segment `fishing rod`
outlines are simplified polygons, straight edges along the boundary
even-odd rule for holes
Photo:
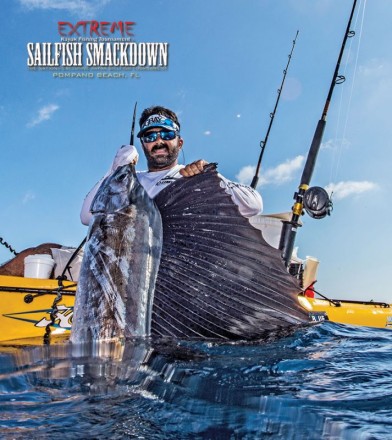
[[[79,245],[71,256],[66,265],[60,277],[58,277],[59,281],[59,285],[60,287],[60,282],[65,279],[66,279],[65,272],[70,269],[70,265],[71,263],[79,252],[86,242],[87,241],[87,237],[85,237]],[[136,119],[137,102],[135,102],[132,120],[131,132],[130,137],[130,145],[133,145],[134,139],[134,135]],[[63,287],[62,284],[61,287]],[[0,239],[1,241],[1,236]]]
[[[266,135],[263,141],[260,142],[261,151],[259,157],[254,176],[252,182],[250,186],[254,189],[256,189],[258,183],[261,164],[263,156],[268,139],[269,135],[274,119],[284,84],[288,69],[294,49],[299,32],[297,29],[295,39],[293,40],[291,52],[288,56],[288,61],[286,67],[283,71],[284,74],[283,77],[280,88],[277,91],[278,94],[273,112],[270,115],[270,120]]]
[[[76,283],[75,285],[65,287],[62,282],[67,279],[65,274],[68,269],[70,271],[71,266],[70,265],[79,252],[87,241],[87,237],[86,236],[75,250],[68,261],[61,275],[57,277],[58,283],[58,288],[54,291],[49,292],[52,293],[57,293],[57,297],[55,298],[51,308],[50,318],[50,322],[47,324],[44,337],[43,338],[43,343],[46,345],[50,344],[51,328],[54,325],[57,318],[57,314],[58,310],[57,305],[62,298],[64,292],[66,292],[65,289],[71,287],[76,287]],[[135,102],[132,120],[131,132],[130,137],[130,145],[133,145],[134,141],[134,135],[136,119],[137,102]],[[30,302],[35,298],[31,295],[26,295],[26,300]],[[36,293],[36,296],[39,295],[45,294],[44,289],[39,290],[44,293]],[[1,292],[1,285],[0,290]]]
[[[86,242],[87,241],[87,237],[85,237],[79,245],[71,256],[66,265],[60,277],[58,277],[59,281],[59,287],[61,281],[66,279],[65,272],[70,269],[70,265],[71,263],[79,252]],[[132,120],[132,122],[130,140],[130,145],[133,145],[134,139],[134,135],[136,119],[137,102],[135,102]],[[61,287],[63,287],[62,284]]]
[[[294,246],[297,230],[301,226],[299,222],[300,217],[303,213],[304,208],[309,215],[314,218],[323,218],[327,215],[329,215],[332,208],[332,204],[326,191],[320,187],[309,188],[310,181],[314,170],[318,153],[320,149],[328,111],[335,85],[343,83],[345,79],[344,75],[339,75],[339,71],[340,65],[347,39],[354,36],[355,32],[350,30],[350,28],[357,0],[354,0],[350,16],[344,36],[337,62],[321,118],[318,122],[307,158],[298,190],[294,195],[295,202],[292,208],[292,215],[290,221],[283,221],[283,224],[279,247],[282,252],[282,257],[286,265],[289,266]]]
[[[134,145],[134,132],[135,128],[136,116],[137,102],[135,102],[133,115],[132,124],[130,139],[130,145]]]

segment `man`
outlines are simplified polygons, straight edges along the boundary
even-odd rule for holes
[[[141,171],[137,172],[138,179],[151,198],[155,197],[160,191],[178,178],[189,178],[201,173],[207,162],[201,159],[184,166],[178,164],[178,156],[184,142],[180,134],[180,125],[177,115],[172,111],[162,106],[156,106],[145,109],[142,113],[139,122],[140,130],[137,136],[140,140],[148,165],[148,171]],[[221,184],[237,206],[242,216],[249,217],[258,214],[262,211],[262,199],[259,193],[247,186],[232,182],[219,174]],[[81,212],[81,222],[87,226],[91,218],[90,205],[104,178],[111,174],[120,166],[137,162],[138,156],[136,148],[130,145],[125,145],[117,152],[112,165],[108,172],[93,188],[85,198]]]
[[[140,130],[137,136],[140,138],[142,147],[147,160],[148,171],[137,172],[138,179],[146,190],[150,197],[154,198],[160,191],[178,178],[189,178],[202,172],[204,167],[208,162],[201,159],[185,166],[178,164],[178,156],[184,142],[180,134],[180,124],[176,114],[169,109],[159,106],[144,109],[139,121]],[[249,217],[258,214],[262,211],[262,199],[259,193],[247,186],[232,182],[219,174],[221,184],[237,206],[242,216]],[[137,162],[139,156],[135,146],[125,145],[119,149],[108,172],[93,188],[88,194],[84,200],[80,216],[83,224],[88,225],[92,215],[90,211],[91,203],[104,178],[111,174],[120,166]],[[40,253],[51,254],[51,248],[60,248],[61,245],[53,243],[46,243],[34,248],[30,248],[20,253],[14,258],[0,267],[0,275],[23,276],[24,264],[24,258],[28,255]]]

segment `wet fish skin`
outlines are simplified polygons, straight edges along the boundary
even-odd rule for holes
[[[90,223],[75,301],[71,337],[72,343],[119,338],[149,336],[151,329],[151,317],[155,282],[159,265],[162,243],[162,225],[159,211],[138,180],[133,165],[126,165],[119,168],[103,182],[94,199],[91,206],[93,217]]]
[[[152,327],[153,336],[181,338],[244,340],[264,339],[272,333],[282,333],[310,321],[308,314],[300,305],[297,298],[302,291],[298,281],[288,273],[278,249],[273,248],[265,241],[260,232],[251,225],[248,219],[241,215],[238,208],[222,186],[215,164],[208,164],[202,173],[190,178],[178,179],[162,190],[154,199],[161,213],[164,231],[161,261],[155,288]]]

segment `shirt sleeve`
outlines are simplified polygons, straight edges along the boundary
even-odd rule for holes
[[[223,188],[225,188],[226,193],[230,194],[234,203],[238,206],[240,213],[245,217],[251,217],[261,213],[263,209],[263,203],[261,195],[257,191],[250,187],[246,185],[230,181],[223,176],[218,174],[221,180],[221,184]]]
[[[136,147],[132,145],[122,145],[118,150],[113,161],[111,166],[109,170],[96,184],[90,191],[85,198],[82,207],[80,217],[82,224],[88,225],[92,217],[92,215],[90,211],[91,203],[104,179],[114,172],[118,167],[134,162],[135,164],[137,161],[139,156]]]
[[[97,192],[103,181],[110,173],[109,171],[108,173],[99,180],[86,196],[83,202],[80,214],[80,218],[83,225],[89,225],[89,223],[92,217],[91,211],[90,210],[91,204]]]

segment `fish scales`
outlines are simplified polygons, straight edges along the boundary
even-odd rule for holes
[[[94,199],[91,206],[93,217],[89,226],[88,239],[86,243],[75,302],[71,338],[73,343],[93,340],[101,340],[142,336],[149,336],[151,329],[151,314],[155,283],[160,259],[162,239],[162,225],[159,211],[137,179],[134,167],[127,165],[120,168],[103,182]]]

